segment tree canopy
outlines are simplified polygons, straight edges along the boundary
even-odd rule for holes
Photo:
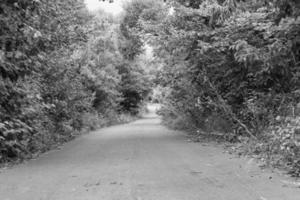
[[[124,121],[124,115],[137,116],[144,101],[155,87],[154,93],[163,105],[160,113],[165,124],[176,128],[189,129],[197,135],[220,135],[229,141],[241,143],[245,152],[256,154],[273,165],[285,166],[295,176],[300,176],[300,50],[300,3],[296,0],[175,0],[161,1],[147,0],[141,1],[133,0],[125,5],[123,15],[118,19],[102,11],[92,14],[88,12],[83,0],[69,0],[65,1],[53,0],[3,0],[0,5],[0,162],[29,157],[33,154],[47,150],[53,145],[71,138],[78,132]],[[143,57],[147,46],[154,50],[151,58]]]
[[[27,0],[16,0],[12,1],[1,1],[0,6],[0,155],[0,163],[20,158],[22,159],[47,150],[52,146],[70,139],[79,132],[129,120],[133,116],[138,115],[143,102],[150,90],[150,81],[143,67],[138,64],[137,58],[143,51],[141,45],[136,49],[132,47],[133,36],[122,29],[119,20],[101,10],[94,14],[89,13],[83,0],[69,0],[65,1],[53,0],[39,0],[35,1]]]
[[[138,2],[144,10],[138,12],[135,26],[153,46],[156,57],[162,62],[164,67],[157,75],[159,85],[163,88],[162,95],[163,108],[161,112],[166,123],[179,128],[192,128],[197,133],[207,132],[212,133],[220,132],[226,139],[248,143],[250,139],[256,142],[250,147],[254,152],[259,153],[274,164],[282,163],[287,164],[294,175],[299,175],[300,171],[299,129],[300,71],[299,61],[300,55],[300,48],[299,5],[298,1],[289,1],[281,0],[267,1],[205,0],[201,1],[181,0],[170,0],[165,3],[159,2],[157,7],[147,5],[154,1]],[[148,13],[152,13],[149,17],[145,17]]]

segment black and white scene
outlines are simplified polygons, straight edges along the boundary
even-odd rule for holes
[[[0,200],[300,200],[300,0],[0,0]]]

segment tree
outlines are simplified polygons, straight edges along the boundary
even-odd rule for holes
[[[177,124],[185,124],[185,127],[193,127],[197,130],[212,132],[218,131],[233,138],[249,137],[257,141],[267,141],[263,146],[271,145],[269,141],[273,141],[284,133],[279,131],[270,132],[276,122],[276,117],[280,116],[284,119],[295,119],[284,121],[293,124],[294,129],[284,132],[291,135],[299,124],[293,111],[299,101],[299,30],[299,7],[295,1],[237,1],[227,0],[223,1],[211,0],[205,1],[171,1],[170,6],[174,7],[174,12],[166,16],[163,20],[159,19],[154,21],[140,18],[143,31],[151,35],[152,43],[155,47],[156,56],[164,60],[164,67],[160,80],[165,89],[164,106],[161,112],[165,120],[169,122],[176,120]],[[292,146],[294,150],[277,150],[287,141],[283,139],[277,142],[278,146],[269,148],[282,154],[281,159],[291,164],[294,171],[299,168],[299,161],[295,155],[299,155],[296,140],[289,140],[288,144]],[[290,160],[286,160],[283,155],[288,155]],[[158,8],[155,13],[160,13]]]

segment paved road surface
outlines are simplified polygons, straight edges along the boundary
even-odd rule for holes
[[[0,200],[300,200],[300,189],[293,188],[285,178],[280,176],[259,170],[253,160],[236,158],[232,155],[224,153],[221,147],[211,144],[189,143],[182,133],[169,130],[159,124],[159,120],[153,113],[133,123],[106,128],[81,137],[65,145],[61,150],[53,151],[27,163],[13,167],[0,173]]]

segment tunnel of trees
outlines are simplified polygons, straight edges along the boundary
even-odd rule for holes
[[[240,144],[239,151],[257,156],[271,165],[287,168],[292,175],[300,177],[300,3],[296,0],[170,0],[161,1],[147,0],[142,1],[134,0],[124,6],[124,13],[117,18],[100,11],[94,14],[88,12],[83,0],[2,0],[0,7],[0,162],[5,162],[19,158],[29,158],[33,155],[47,150],[56,144],[70,139],[80,132],[130,120],[130,117],[138,116],[145,100],[152,94],[152,99],[161,103],[162,107],[159,112],[165,124],[173,128],[189,130],[196,136],[217,137]],[[145,45],[151,46],[153,53],[152,58],[144,57]]]
[[[121,28],[120,21],[112,16],[101,11],[91,14],[87,9],[83,0],[69,0],[65,1],[57,0],[5,0],[0,3],[0,138],[0,162],[29,157],[36,153],[46,151],[54,145],[71,139],[80,132],[86,131],[108,125],[127,121],[139,113],[143,100],[149,94],[151,85],[149,77],[141,64],[142,60],[138,56],[142,50],[142,43],[135,43],[135,35],[131,34],[126,28]]]

